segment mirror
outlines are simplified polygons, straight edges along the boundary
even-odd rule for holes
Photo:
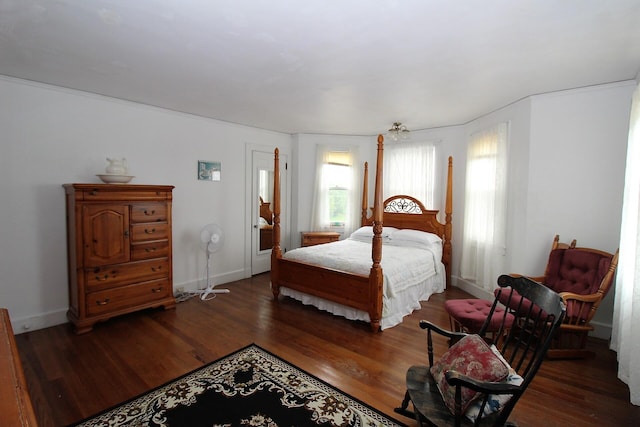
[[[273,212],[272,209],[271,204],[273,200],[273,191],[274,173],[272,170],[260,169],[258,172],[258,190],[259,198],[258,202],[259,228],[259,251],[269,250],[273,247],[272,231]]]

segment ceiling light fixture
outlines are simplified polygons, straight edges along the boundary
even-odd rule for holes
[[[393,126],[388,131],[388,136],[391,140],[396,141],[401,140],[405,140],[409,139],[409,131],[406,126],[399,122],[394,122]]]

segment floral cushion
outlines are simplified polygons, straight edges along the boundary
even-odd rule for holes
[[[491,394],[488,399],[483,412],[483,418],[493,413],[501,410],[511,398],[511,395],[495,395]],[[465,413],[465,415],[470,421],[475,422],[479,414],[482,401],[482,399],[476,399],[469,405]],[[524,379],[514,371],[511,372],[505,380],[506,383],[514,385],[520,385]]]
[[[487,402],[484,408],[482,417],[484,417],[501,410],[511,398],[512,395],[507,394],[503,395],[497,395],[491,394],[488,398]],[[469,405],[465,413],[465,415],[470,421],[475,422],[480,412],[480,408],[482,403],[482,399],[476,399]],[[522,384],[523,378],[518,374],[517,374],[513,368],[509,367],[509,373],[504,381],[505,383],[518,386]],[[503,360],[503,361],[508,367],[508,363],[502,358],[502,356],[493,344],[491,348],[494,353]]]
[[[452,370],[477,380],[495,382],[504,380],[509,373],[509,367],[502,358],[497,356],[482,338],[475,334],[465,336],[450,348],[431,368],[431,372],[446,405],[452,413],[455,413],[455,386],[449,386],[445,376],[446,371]],[[469,405],[478,394],[476,391],[463,387],[461,391],[461,400],[462,412],[464,413]]]

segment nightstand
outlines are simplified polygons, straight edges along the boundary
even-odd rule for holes
[[[303,247],[310,246],[338,241],[341,233],[335,232],[301,232],[301,244]]]

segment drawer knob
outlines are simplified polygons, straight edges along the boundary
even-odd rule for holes
[[[151,270],[154,272],[161,270],[162,267],[160,266],[156,267],[151,267]]]
[[[153,215],[155,214],[155,210],[153,210],[149,211],[145,209],[144,212],[145,215]]]
[[[145,233],[148,234],[152,234],[156,232],[156,229],[154,228],[152,229],[145,229]]]
[[[108,274],[104,274],[104,276],[100,276],[96,275],[95,278],[98,281],[105,281],[109,279],[109,275]]]
[[[145,250],[148,254],[150,252],[154,252],[158,249],[156,247],[153,247],[149,248],[145,248]]]
[[[159,288],[153,288],[151,289],[152,293],[158,293],[162,291],[162,287],[157,287]]]
[[[102,306],[107,305],[110,301],[110,299],[108,298],[103,299],[105,300],[100,301],[96,301],[96,304]]]

